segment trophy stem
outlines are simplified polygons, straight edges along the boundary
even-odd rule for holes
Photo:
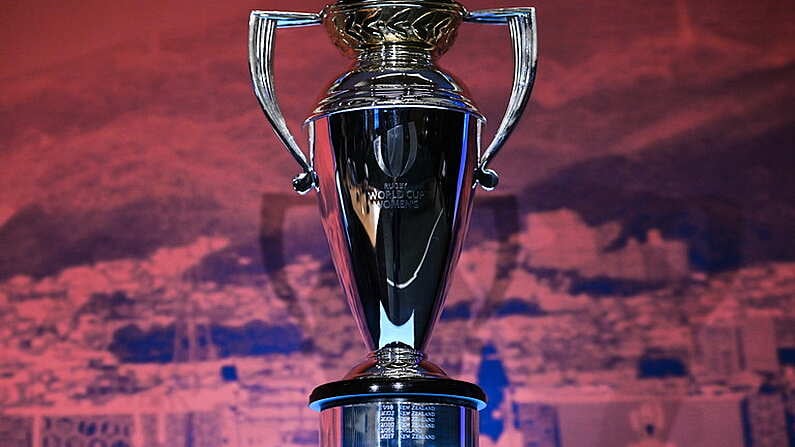
[[[422,352],[403,345],[399,346],[388,346],[377,351],[372,354],[375,358],[376,364],[376,374],[386,377],[391,377],[395,378],[402,377],[415,377],[423,375],[421,365],[425,356]]]

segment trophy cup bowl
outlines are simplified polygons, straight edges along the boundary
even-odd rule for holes
[[[341,380],[316,387],[310,398],[310,407],[321,411],[321,447],[399,446],[468,447],[477,446],[478,411],[485,407],[486,395],[477,385],[452,379],[422,354],[443,304],[467,229],[476,185],[488,190],[497,186],[498,176],[487,166],[510,135],[528,101],[535,76],[536,58],[535,16],[533,8],[513,8],[469,12],[455,1],[341,0],[316,13],[254,11],[251,15],[249,41],[250,67],[256,95],[269,122],[303,171],[292,181],[297,193],[317,192],[322,223],[339,280],[370,354]],[[356,61],[351,69],[333,81],[306,122],[309,138],[309,157],[305,156],[287,127],[276,98],[272,68],[276,27],[324,25],[334,43]],[[490,146],[481,151],[481,130],[484,119],[458,80],[436,67],[435,60],[452,46],[459,26],[463,21],[509,25],[513,43],[515,66],[513,87],[507,111]]]

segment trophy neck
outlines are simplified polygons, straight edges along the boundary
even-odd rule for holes
[[[438,366],[427,360],[425,355],[422,351],[416,350],[407,345],[400,343],[393,343],[370,353],[365,360],[356,366],[345,376],[345,380],[368,378],[448,378],[445,372]]]
[[[358,70],[374,72],[386,70],[401,69],[433,69],[434,65],[434,60],[433,53],[425,48],[401,44],[388,44],[390,45],[377,46],[364,49],[358,52],[356,69]]]
[[[381,375],[388,376],[408,376],[421,375],[420,370],[420,364],[425,356],[421,351],[415,350],[410,347],[396,344],[381,348],[373,354],[376,361],[377,368],[381,371]]]

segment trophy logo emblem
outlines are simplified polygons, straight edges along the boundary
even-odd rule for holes
[[[373,146],[377,162],[382,171],[387,175],[393,178],[403,177],[414,164],[416,160],[417,150],[418,145],[416,124],[413,121],[408,123],[399,124],[387,130],[386,135],[378,135],[373,142]]]

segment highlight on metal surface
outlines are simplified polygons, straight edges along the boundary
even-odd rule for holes
[[[294,178],[293,187],[299,193],[304,194],[317,185],[317,176],[289,129],[282,113],[276,96],[273,71],[273,63],[275,36],[276,27],[288,27],[321,24],[319,14],[270,12],[255,11],[250,14],[249,47],[249,63],[255,94],[265,114],[279,138],[300,166],[303,172]]]

